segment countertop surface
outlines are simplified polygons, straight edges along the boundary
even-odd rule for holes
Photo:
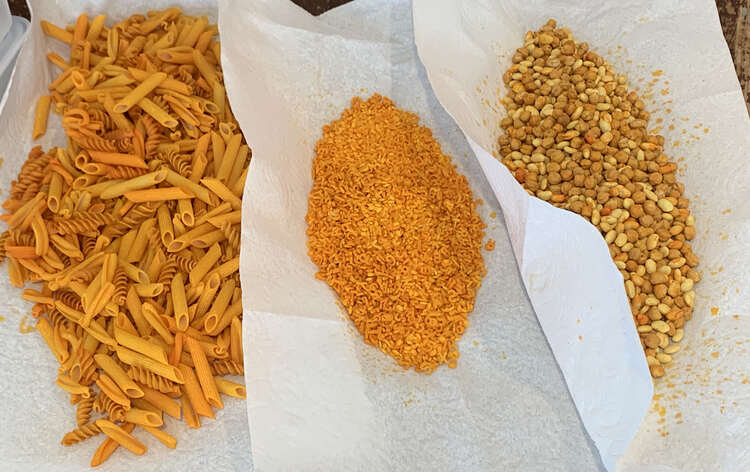
[[[716,0],[724,35],[732,55],[739,80],[741,84],[749,111],[750,108],[750,0]],[[313,14],[317,15],[352,0],[291,0]],[[25,0],[8,0],[12,14],[29,18],[29,11]]]

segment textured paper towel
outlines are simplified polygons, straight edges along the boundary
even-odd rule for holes
[[[258,471],[493,470],[596,470],[599,459],[585,435],[562,378],[524,292],[502,218],[487,215],[500,209],[461,132],[435,99],[417,56],[412,34],[411,7],[409,1],[356,1],[315,18],[287,1],[248,2],[221,0],[219,10],[233,13],[220,16],[225,77],[234,112],[254,153],[245,191],[241,264],[249,422],[254,463]],[[327,284],[313,278],[316,269],[306,254],[305,217],[311,181],[311,163],[322,126],[339,116],[354,95],[366,97],[375,92],[390,96],[400,107],[417,112],[469,181],[475,196],[486,202],[479,209],[498,248],[484,254],[488,273],[479,292],[467,332],[459,344],[461,356],[456,370],[442,367],[430,376],[402,370],[391,358],[363,342],[350,321],[342,315]]]
[[[745,105],[712,1],[604,2],[591,0],[575,3],[540,0],[484,1],[416,0],[414,8],[415,40],[436,95],[466,134],[503,208],[526,288],[586,427],[610,468],[627,445],[629,427],[634,432],[650,396],[644,364],[626,355],[623,336],[632,336],[622,282],[613,265],[601,267],[609,258],[602,240],[584,220],[526,195],[504,166],[492,157],[504,112],[497,99],[504,91],[502,76],[527,30],[535,30],[551,17],[602,53],[642,91],[654,125],[661,118],[667,154],[680,162],[680,179],[685,183],[700,234],[693,243],[704,278],[698,286],[694,318],[686,326],[682,352],[673,356],[675,360],[666,377],[657,381],[655,402],[617,470],[750,470],[747,446],[750,435],[750,382],[746,344],[750,339],[747,286],[750,279],[750,211],[745,203],[750,197],[747,166],[750,129]],[[615,324],[616,328],[599,329],[575,343],[576,317],[583,312],[583,323]],[[655,84],[647,85],[656,69],[664,71]],[[611,299],[586,313],[586,304]]]
[[[17,327],[32,305],[21,300],[21,290],[11,286],[3,266],[0,276],[0,296],[4,300],[0,324],[0,342],[5,348],[0,351],[0,396],[4,409],[3,419],[0,423],[0,454],[3,471],[79,471],[87,468],[94,451],[104,437],[97,438],[69,447],[60,446],[62,436],[75,427],[75,407],[69,405],[68,396],[54,384],[58,365],[38,333],[20,334]],[[18,60],[14,77],[0,114],[0,154],[4,159],[0,172],[0,197],[4,199],[28,152],[33,145],[42,144],[45,148],[66,143],[58,115],[51,115],[47,133],[37,144],[30,141],[35,104],[38,96],[47,91],[47,85],[59,71],[44,59],[47,52],[55,50],[66,58],[68,47],[44,36],[38,22],[42,17],[61,25],[73,23],[78,14],[85,11],[91,16],[105,11],[114,22],[134,13],[171,6],[172,1],[122,2],[111,0],[32,2],[34,21],[30,34]],[[252,467],[245,405],[241,400],[229,399],[213,420],[202,418],[202,428],[196,431],[169,417],[165,417],[166,431],[178,439],[178,448],[174,452],[143,431],[134,433],[150,450],[139,458],[121,448],[98,469],[106,471],[121,470],[127,467],[150,471],[225,470],[245,471]],[[216,3],[209,1],[184,0],[180,2],[188,13],[216,16]]]

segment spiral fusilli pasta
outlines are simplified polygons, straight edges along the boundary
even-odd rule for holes
[[[168,394],[173,393],[180,393],[181,390],[179,385],[159,375],[142,368],[136,366],[132,366],[127,370],[127,375],[133,380],[150,388],[157,390],[162,393]]]
[[[95,399],[93,397],[89,397],[80,400],[77,405],[76,414],[76,419],[78,427],[80,428],[87,424],[91,419],[93,407]]]
[[[244,364],[228,359],[223,359],[221,360],[217,360],[209,364],[213,375],[244,375]]]
[[[101,391],[97,395],[92,408],[97,412],[102,413],[106,413],[107,417],[112,421],[122,421],[124,418],[126,409],[121,405],[115,402]]]
[[[83,425],[65,434],[61,442],[65,446],[69,446],[99,434],[101,430],[94,422]]]

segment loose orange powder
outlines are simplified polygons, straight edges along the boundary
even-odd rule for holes
[[[481,252],[485,226],[476,212],[476,204],[465,177],[459,174],[428,128],[421,126],[415,114],[398,109],[391,100],[376,94],[365,101],[355,97],[340,118],[323,128],[323,136],[317,144],[312,174],[314,181],[307,214],[309,255],[319,269],[316,277],[327,282],[335,291],[365,341],[395,358],[401,366],[428,373],[445,363],[454,368],[459,355],[456,343],[468,325],[467,315],[474,309],[474,299],[485,271]]]

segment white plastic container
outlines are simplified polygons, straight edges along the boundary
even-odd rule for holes
[[[29,29],[30,23],[25,19],[20,17],[8,15],[11,21],[8,31],[0,41],[0,103],[2,103],[2,98],[5,94],[10,79],[17,55]],[[8,4],[4,0],[0,0],[0,4],[5,4],[6,9]],[[0,10],[0,17],[2,12]]]
[[[11,25],[11,17],[8,0],[0,0],[0,42],[4,38],[6,34],[9,30]]]

